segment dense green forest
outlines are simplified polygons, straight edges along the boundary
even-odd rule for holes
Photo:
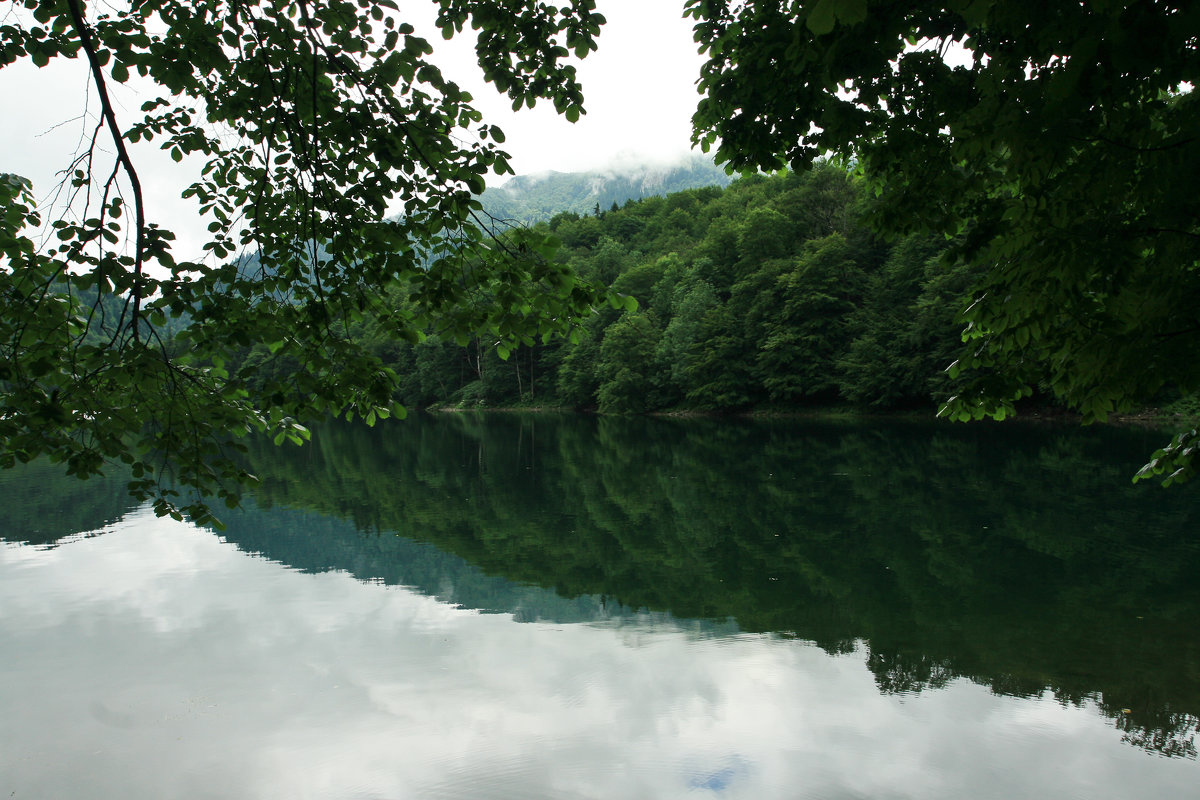
[[[226,435],[258,429],[295,441],[328,412],[373,420],[424,404],[567,404],[621,413],[670,408],[733,409],[847,402],[885,407],[924,405],[946,396],[942,365],[954,362],[955,388],[942,410],[957,419],[1004,418],[1040,392],[1092,420],[1200,389],[1196,350],[1200,203],[1196,196],[1200,14],[1192,2],[1069,4],[1051,14],[1032,0],[867,5],[863,0],[683,4],[702,58],[691,143],[746,178],[726,189],[567,210],[533,230],[496,232],[477,200],[490,176],[514,175],[501,128],[488,124],[413,27],[369,2],[311,5],[295,16],[274,2],[218,4],[202,15],[180,0],[138,5],[139,13],[88,12],[82,1],[27,0],[30,15],[5,24],[0,66],[85,56],[102,119],[83,158],[61,166],[73,189],[65,206],[41,209],[30,180],[0,173],[0,281],[1,467],[46,453],[85,477],[118,460],[135,466],[134,494],[157,499],[159,512],[208,518],[205,504],[177,508],[162,476],[233,502],[248,480],[227,456]],[[585,114],[583,88],[573,62],[595,50],[604,19],[591,0],[559,7],[506,0],[442,1],[434,24],[443,37],[471,36],[484,78],[519,108],[544,101],[571,123]],[[181,165],[189,154],[207,161],[181,196],[194,200],[210,234],[196,252],[176,250],[162,210],[146,203],[128,144],[153,140]],[[85,309],[47,286],[117,295],[127,310],[97,347]],[[1139,475],[1184,481],[1200,448],[1195,427],[1155,455]],[[137,73],[163,92],[137,112],[115,105],[107,90]],[[824,158],[851,159],[870,181],[869,193]],[[628,293],[639,305],[572,276],[567,263]],[[264,269],[250,276],[227,260],[255,252]],[[145,332],[180,319],[176,342]],[[581,315],[588,320],[568,345],[552,337],[573,332]],[[208,122],[234,134],[228,141],[210,134]],[[31,232],[54,230],[49,248]],[[552,232],[567,246],[553,259]]]
[[[973,272],[942,262],[943,238],[915,236],[887,242],[871,234],[863,221],[873,203],[862,182],[846,168],[827,162],[808,172],[744,176],[727,187],[708,186],[593,209],[591,213],[562,212],[533,227],[562,241],[556,257],[582,279],[607,285],[637,301],[618,308],[605,306],[584,320],[572,338],[531,342],[508,353],[487,337],[458,342],[430,328],[421,342],[395,344],[382,326],[369,321],[358,326],[354,336],[369,343],[401,377],[398,399],[408,407],[545,405],[595,409],[607,413],[641,413],[669,409],[720,411],[841,404],[888,408],[931,407],[946,396],[949,382],[945,369],[962,350],[960,313],[969,303]],[[284,375],[296,367],[259,345],[244,352],[263,381]]]
[[[532,340],[512,350],[486,334],[461,341],[434,327],[412,341],[399,340],[378,315],[354,324],[350,338],[366,346],[400,377],[396,399],[409,408],[553,406],[632,414],[669,410],[730,411],[850,407],[883,410],[933,409],[955,391],[948,367],[964,353],[962,312],[973,302],[982,271],[948,255],[953,243],[941,235],[915,234],[891,240],[880,238],[867,223],[878,201],[856,170],[828,161],[809,171],[748,175],[729,182],[710,161],[699,157],[674,168],[519,177],[479,197],[499,241],[515,246],[529,236],[551,236],[559,242],[554,258],[580,281],[611,288],[627,298],[625,305],[599,307],[582,320],[571,338]],[[244,346],[230,369],[250,367],[260,390],[302,369],[299,362],[262,344]],[[89,303],[107,320],[121,317],[121,301],[108,294],[104,304]],[[385,298],[385,305],[403,310],[409,302],[399,293]],[[511,298],[489,296],[476,299],[482,305],[511,303]],[[179,325],[158,330],[169,341]],[[691,187],[663,195],[652,193],[681,185]],[[1031,402],[1050,403],[1046,394]]]

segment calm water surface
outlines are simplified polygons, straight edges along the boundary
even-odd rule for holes
[[[331,425],[303,450],[254,447],[248,457],[264,485],[222,534],[158,518],[124,499],[119,477],[80,485],[38,466],[0,476],[0,798],[1200,798],[1200,493],[1130,484],[1128,478],[1163,435],[1141,431],[1020,426],[846,425],[774,421],[648,420],[446,415],[369,429]]]

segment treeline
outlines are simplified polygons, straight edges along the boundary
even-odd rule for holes
[[[844,169],[828,163],[809,172],[743,177],[726,188],[698,188],[594,210],[594,214],[561,213],[537,227],[561,239],[560,258],[580,276],[636,298],[637,309],[603,307],[584,322],[576,338],[523,345],[503,359],[495,341],[480,337],[462,345],[431,330],[420,343],[397,343],[370,323],[359,325],[354,334],[374,343],[375,352],[403,378],[397,399],[411,407],[447,404],[466,406],[550,405],[593,408],[612,413],[638,413],[673,408],[724,410],[847,403],[888,408],[930,406],[947,394],[946,368],[962,347],[957,315],[967,304],[972,275],[940,263],[944,240],[916,237],[888,243],[874,236],[863,222],[873,202],[862,183]],[[260,345],[245,352],[262,377],[285,375],[293,368]]]
[[[892,407],[928,404],[945,389],[944,369],[962,345],[956,316],[964,305],[970,276],[950,274],[937,262],[944,242],[914,238],[891,245],[873,236],[862,221],[870,209],[863,185],[838,166],[826,165],[811,172],[742,178],[726,190],[700,189],[651,200],[591,218],[557,217],[549,224],[562,239],[566,256],[581,275],[608,283],[639,300],[637,312],[604,311],[587,321],[582,339],[562,353],[554,390],[565,405],[594,406],[605,412],[642,412],[677,406],[713,410],[844,402]]]

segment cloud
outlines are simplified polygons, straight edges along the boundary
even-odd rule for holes
[[[0,689],[0,788],[14,796],[163,797],[384,797],[388,798],[961,797],[1065,796],[1085,785],[1087,796],[1185,796],[1194,784],[1194,763],[1175,765],[1120,743],[1118,733],[1092,708],[998,696],[964,680],[915,696],[881,696],[864,662],[864,650],[834,657],[809,644],[760,634],[706,639],[662,618],[574,625],[517,622],[506,616],[456,608],[406,589],[356,581],[346,573],[306,574],[241,552],[212,534],[141,511],[99,535],[43,551],[19,544],[0,547],[0,651],[5,652],[5,681]]]

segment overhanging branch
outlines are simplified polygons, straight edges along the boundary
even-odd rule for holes
[[[143,195],[139,177],[126,147],[122,133],[116,121],[113,104],[109,95],[102,68],[91,35],[91,30],[83,15],[80,0],[68,0],[67,4],[82,47],[87,56],[101,104],[102,114],[117,152],[118,163],[129,178],[134,198],[135,212],[135,242],[132,325],[132,334],[136,342],[140,336],[140,313],[144,290],[142,279],[144,269],[146,228]]]

